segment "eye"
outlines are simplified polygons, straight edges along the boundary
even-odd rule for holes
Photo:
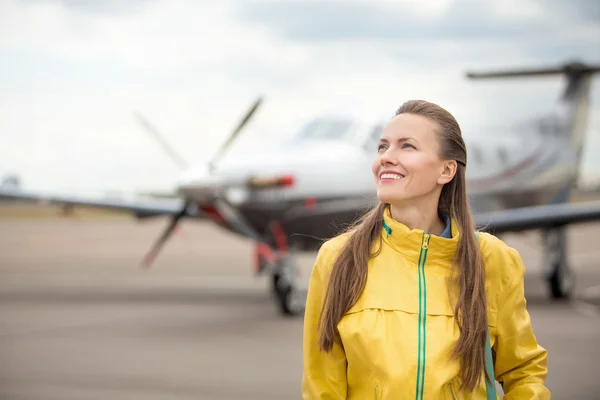
[[[404,143],[406,144],[403,144],[402,148],[411,148],[415,149],[417,148],[413,145],[409,143]]]
[[[382,149],[386,148],[386,145],[382,144],[379,144],[378,149],[378,151],[381,151]]]

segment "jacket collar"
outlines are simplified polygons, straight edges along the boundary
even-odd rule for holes
[[[425,240],[428,239],[428,246],[427,259],[430,260],[434,259],[452,261],[458,245],[460,233],[458,229],[457,221],[453,218],[450,219],[451,238],[447,238],[427,233],[420,229],[411,229],[407,226],[392,218],[389,205],[384,210],[381,232],[384,242],[395,250],[407,256],[417,259],[421,253],[421,249]]]

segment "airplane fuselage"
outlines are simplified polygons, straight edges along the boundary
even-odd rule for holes
[[[340,118],[315,119],[303,128],[300,135],[274,151],[262,152],[221,163],[215,171],[190,171],[179,181],[179,194],[188,200],[203,205],[220,195],[237,209],[258,234],[265,234],[274,220],[280,222],[291,240],[315,242],[332,236],[359,216],[361,211],[377,202],[375,182],[371,172],[383,123],[369,123]],[[578,64],[572,64],[561,70],[550,70],[527,72],[519,71],[479,75],[494,77],[565,73],[567,77],[567,85],[560,101],[549,114],[501,131],[464,132],[464,140],[467,147],[467,190],[472,209],[476,213],[553,203],[566,202],[571,189],[577,182],[586,127],[592,73],[597,71]],[[275,181],[285,176],[287,184],[257,188],[247,183],[255,177],[260,181]]]

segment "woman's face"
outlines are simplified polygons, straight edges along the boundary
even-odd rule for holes
[[[373,163],[372,168],[376,185],[378,198],[383,202],[395,205],[399,205],[433,195],[439,196],[442,185],[450,181],[455,170],[455,165],[439,158],[438,125],[422,116],[411,114],[400,114],[392,119],[384,128],[378,146],[378,152]]]

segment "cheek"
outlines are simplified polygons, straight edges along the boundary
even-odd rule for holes
[[[380,164],[379,157],[375,157],[375,158],[372,163],[372,172],[374,177],[377,178],[377,174],[379,169]]]
[[[439,167],[436,161],[432,160],[427,157],[414,157],[414,158],[406,160],[405,167],[411,174],[422,179],[418,179],[424,184],[428,184],[436,181],[439,174]]]

